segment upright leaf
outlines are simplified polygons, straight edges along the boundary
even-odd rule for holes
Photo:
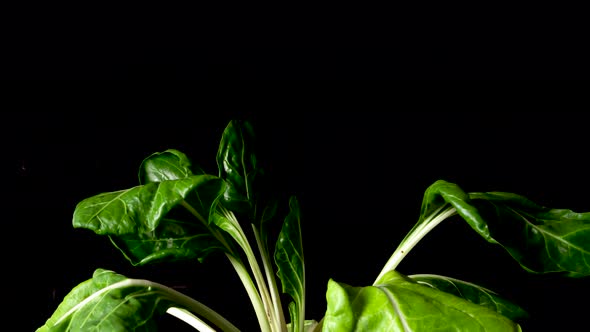
[[[247,121],[241,121],[233,120],[226,127],[222,135],[217,155],[217,162],[219,170],[219,176],[228,183],[223,197],[225,205],[236,211],[251,213],[254,203],[254,197],[255,191],[254,186],[255,180],[261,171],[257,159],[254,149],[254,131],[251,124]]]
[[[495,292],[480,286],[467,282],[453,278],[437,275],[427,274],[409,275],[412,280],[419,283],[462,298],[476,304],[481,305],[487,308],[505,316],[510,319],[515,320],[528,317],[528,314],[519,306],[501,297]]]
[[[298,332],[303,331],[305,314],[305,270],[301,231],[300,220],[300,208],[297,200],[294,196],[289,200],[290,211],[285,220],[278,238],[275,250],[275,259],[278,269],[277,273],[282,283],[282,289],[284,293],[288,293],[294,300],[289,305],[289,310],[291,318],[291,325],[292,331]]]
[[[330,280],[326,296],[327,302],[327,310],[323,322],[323,331],[329,332],[370,331],[399,332],[424,331],[476,331],[497,332],[520,331],[520,326],[506,317],[494,311],[451,294],[440,291],[434,288],[422,285],[395,271],[390,271],[381,279],[378,285],[363,287],[355,287]]]

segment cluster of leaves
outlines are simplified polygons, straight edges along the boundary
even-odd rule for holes
[[[438,275],[404,275],[397,271],[397,266],[423,237],[443,221],[453,216],[460,216],[478,234],[488,242],[500,245],[526,270],[532,273],[559,273],[569,277],[583,277],[590,274],[590,214],[543,207],[517,194],[499,192],[467,193],[455,184],[440,180],[431,185],[425,193],[418,221],[391,256],[372,285],[359,287],[332,280],[327,284],[325,317],[318,321],[305,319],[306,280],[301,233],[301,214],[298,200],[293,196],[289,199],[284,217],[280,213],[280,202],[263,185],[264,172],[254,151],[254,131],[249,122],[231,121],[223,133],[217,154],[218,174],[212,175],[193,165],[185,154],[175,149],[154,153],[141,163],[139,175],[140,185],[124,190],[100,194],[81,201],[74,210],[73,225],[108,236],[112,243],[134,266],[167,261],[195,259],[201,262],[213,252],[223,253],[235,269],[248,295],[262,331],[414,331],[449,330],[520,331],[518,321],[528,315],[523,309],[489,290],[469,282]],[[200,330],[238,331],[237,327],[202,303],[166,286],[147,280],[128,278],[109,270],[97,269],[92,278],[76,286],[64,299],[54,313],[38,331],[150,331],[158,328],[153,317],[167,313],[176,316]],[[285,293],[291,300],[288,307],[290,322],[286,320],[281,298]],[[276,235],[268,225],[280,218],[284,222]]]

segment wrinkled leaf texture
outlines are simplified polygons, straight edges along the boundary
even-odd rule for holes
[[[472,193],[467,194],[455,184],[440,180],[427,188],[422,205],[421,220],[428,214],[447,203],[456,208],[459,215],[479,234],[489,242],[501,245],[526,270],[533,273],[561,273],[570,277],[582,277],[590,274],[590,213],[579,213],[566,209],[557,209],[541,206],[520,195],[502,192]]]
[[[157,326],[152,316],[163,314],[170,304],[163,293],[152,290],[148,287],[134,286],[115,288],[110,290],[79,307],[74,311],[66,316],[68,312],[89,297],[110,285],[126,280],[125,276],[103,269],[97,269],[91,279],[81,283],[69,292],[53,314],[47,321],[45,325],[37,329],[37,332],[73,332],[94,331],[98,332],[151,331],[157,331]]]
[[[405,332],[416,331],[474,331],[497,332],[520,331],[520,326],[511,320],[495,311],[457,296],[419,283],[395,271],[390,271],[382,277],[377,285],[362,287],[355,287],[329,279],[326,297],[328,303],[322,331],[331,332],[373,331],[394,332],[401,331]]]
[[[100,194],[81,201],[76,207],[73,221],[74,227],[80,227],[89,229],[100,235],[109,235],[113,243],[134,266],[165,260],[194,259],[202,260],[212,252],[227,250],[211,233],[207,221],[211,207],[224,190],[224,181],[217,177],[205,174],[193,175],[190,169],[190,162],[182,152],[175,150],[169,150],[162,153],[157,153],[145,159],[140,170],[140,177],[145,184],[125,190]],[[199,221],[196,217],[188,215],[184,208],[177,206],[183,202],[187,202],[204,218],[205,222]]]

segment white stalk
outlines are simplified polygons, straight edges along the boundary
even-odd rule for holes
[[[166,312],[167,313],[185,322],[197,330],[201,332],[216,332],[216,330],[211,327],[202,320],[197,317],[190,312],[184,309],[175,307],[169,307]]]
[[[450,207],[439,214],[440,209],[436,211],[430,216],[425,219],[421,224],[409,233],[392,255],[372,285],[376,285],[381,278],[388,272],[396,269],[399,264],[408,253],[423,237],[444,220],[456,213],[456,209],[454,207]]]
[[[222,209],[227,219],[232,221],[232,223],[238,231],[241,239],[238,242],[244,251],[253,274],[263,303],[266,310],[266,314],[270,324],[274,326],[276,321],[278,320],[273,309],[273,305],[271,297],[263,275],[255,255],[250,245],[244,232],[232,211]]]
[[[272,263],[265,249],[266,248],[262,243],[260,239],[259,234],[254,224],[252,224],[253,231],[257,242],[262,259],[267,281],[269,285],[272,301],[274,308],[274,313],[276,318],[279,318],[275,322],[275,327],[276,331],[287,332],[287,328],[282,307],[280,296],[278,290],[276,280],[272,268]]]
[[[229,254],[226,254],[231,263],[238,275],[242,282],[242,283],[246,290],[251,302],[253,306],[262,332],[268,332],[272,331],[266,311],[265,307],[258,291],[252,281],[248,272],[242,263],[234,257]]]

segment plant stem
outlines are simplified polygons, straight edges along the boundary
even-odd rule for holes
[[[185,322],[197,330],[201,332],[214,332],[216,331],[207,324],[194,315],[188,310],[176,307],[170,307],[165,312]]]
[[[275,315],[275,311],[273,309],[273,305],[271,297],[263,275],[255,255],[245,234],[233,212],[226,210],[224,207],[222,210],[225,214],[226,218],[231,221],[235,228],[239,233],[241,240],[238,242],[244,251],[258,287],[259,293],[266,311],[267,318],[271,325],[275,326],[278,319]]]
[[[243,284],[247,292],[251,302],[253,306],[262,332],[268,332],[272,331],[266,312],[264,305],[260,296],[249,274],[244,266],[242,262],[237,259],[229,254],[226,254],[232,265],[237,273]]]
[[[272,267],[272,263],[269,257],[266,245],[262,243],[260,238],[259,233],[254,224],[252,224],[253,230],[262,260],[266,276],[269,286],[274,307],[275,316],[278,318],[275,323],[276,331],[281,331],[286,332],[287,328],[283,311],[280,297],[277,286],[276,280],[273,273]]]
[[[272,309],[272,301],[261,271],[255,256],[250,246],[246,236],[234,215],[234,214],[221,206],[221,211],[224,215],[226,219],[230,220],[239,234],[239,238],[234,238],[244,251],[250,265],[259,289],[257,289],[253,284],[249,274],[241,261],[231,254],[226,254],[242,282],[253,304],[262,332],[267,328],[270,332],[270,323],[279,320],[275,317],[275,313]],[[189,204],[184,200],[180,203],[208,228],[211,232],[225,247],[231,251],[230,247],[222,236],[208,225],[205,219]],[[259,316],[263,313],[264,317]]]
[[[428,217],[419,225],[412,230],[410,232],[394,252],[372,285],[376,285],[381,278],[388,272],[396,269],[399,264],[412,248],[427,234],[442,221],[457,213],[455,207],[449,207],[441,212],[441,209],[435,211],[432,215]]]

